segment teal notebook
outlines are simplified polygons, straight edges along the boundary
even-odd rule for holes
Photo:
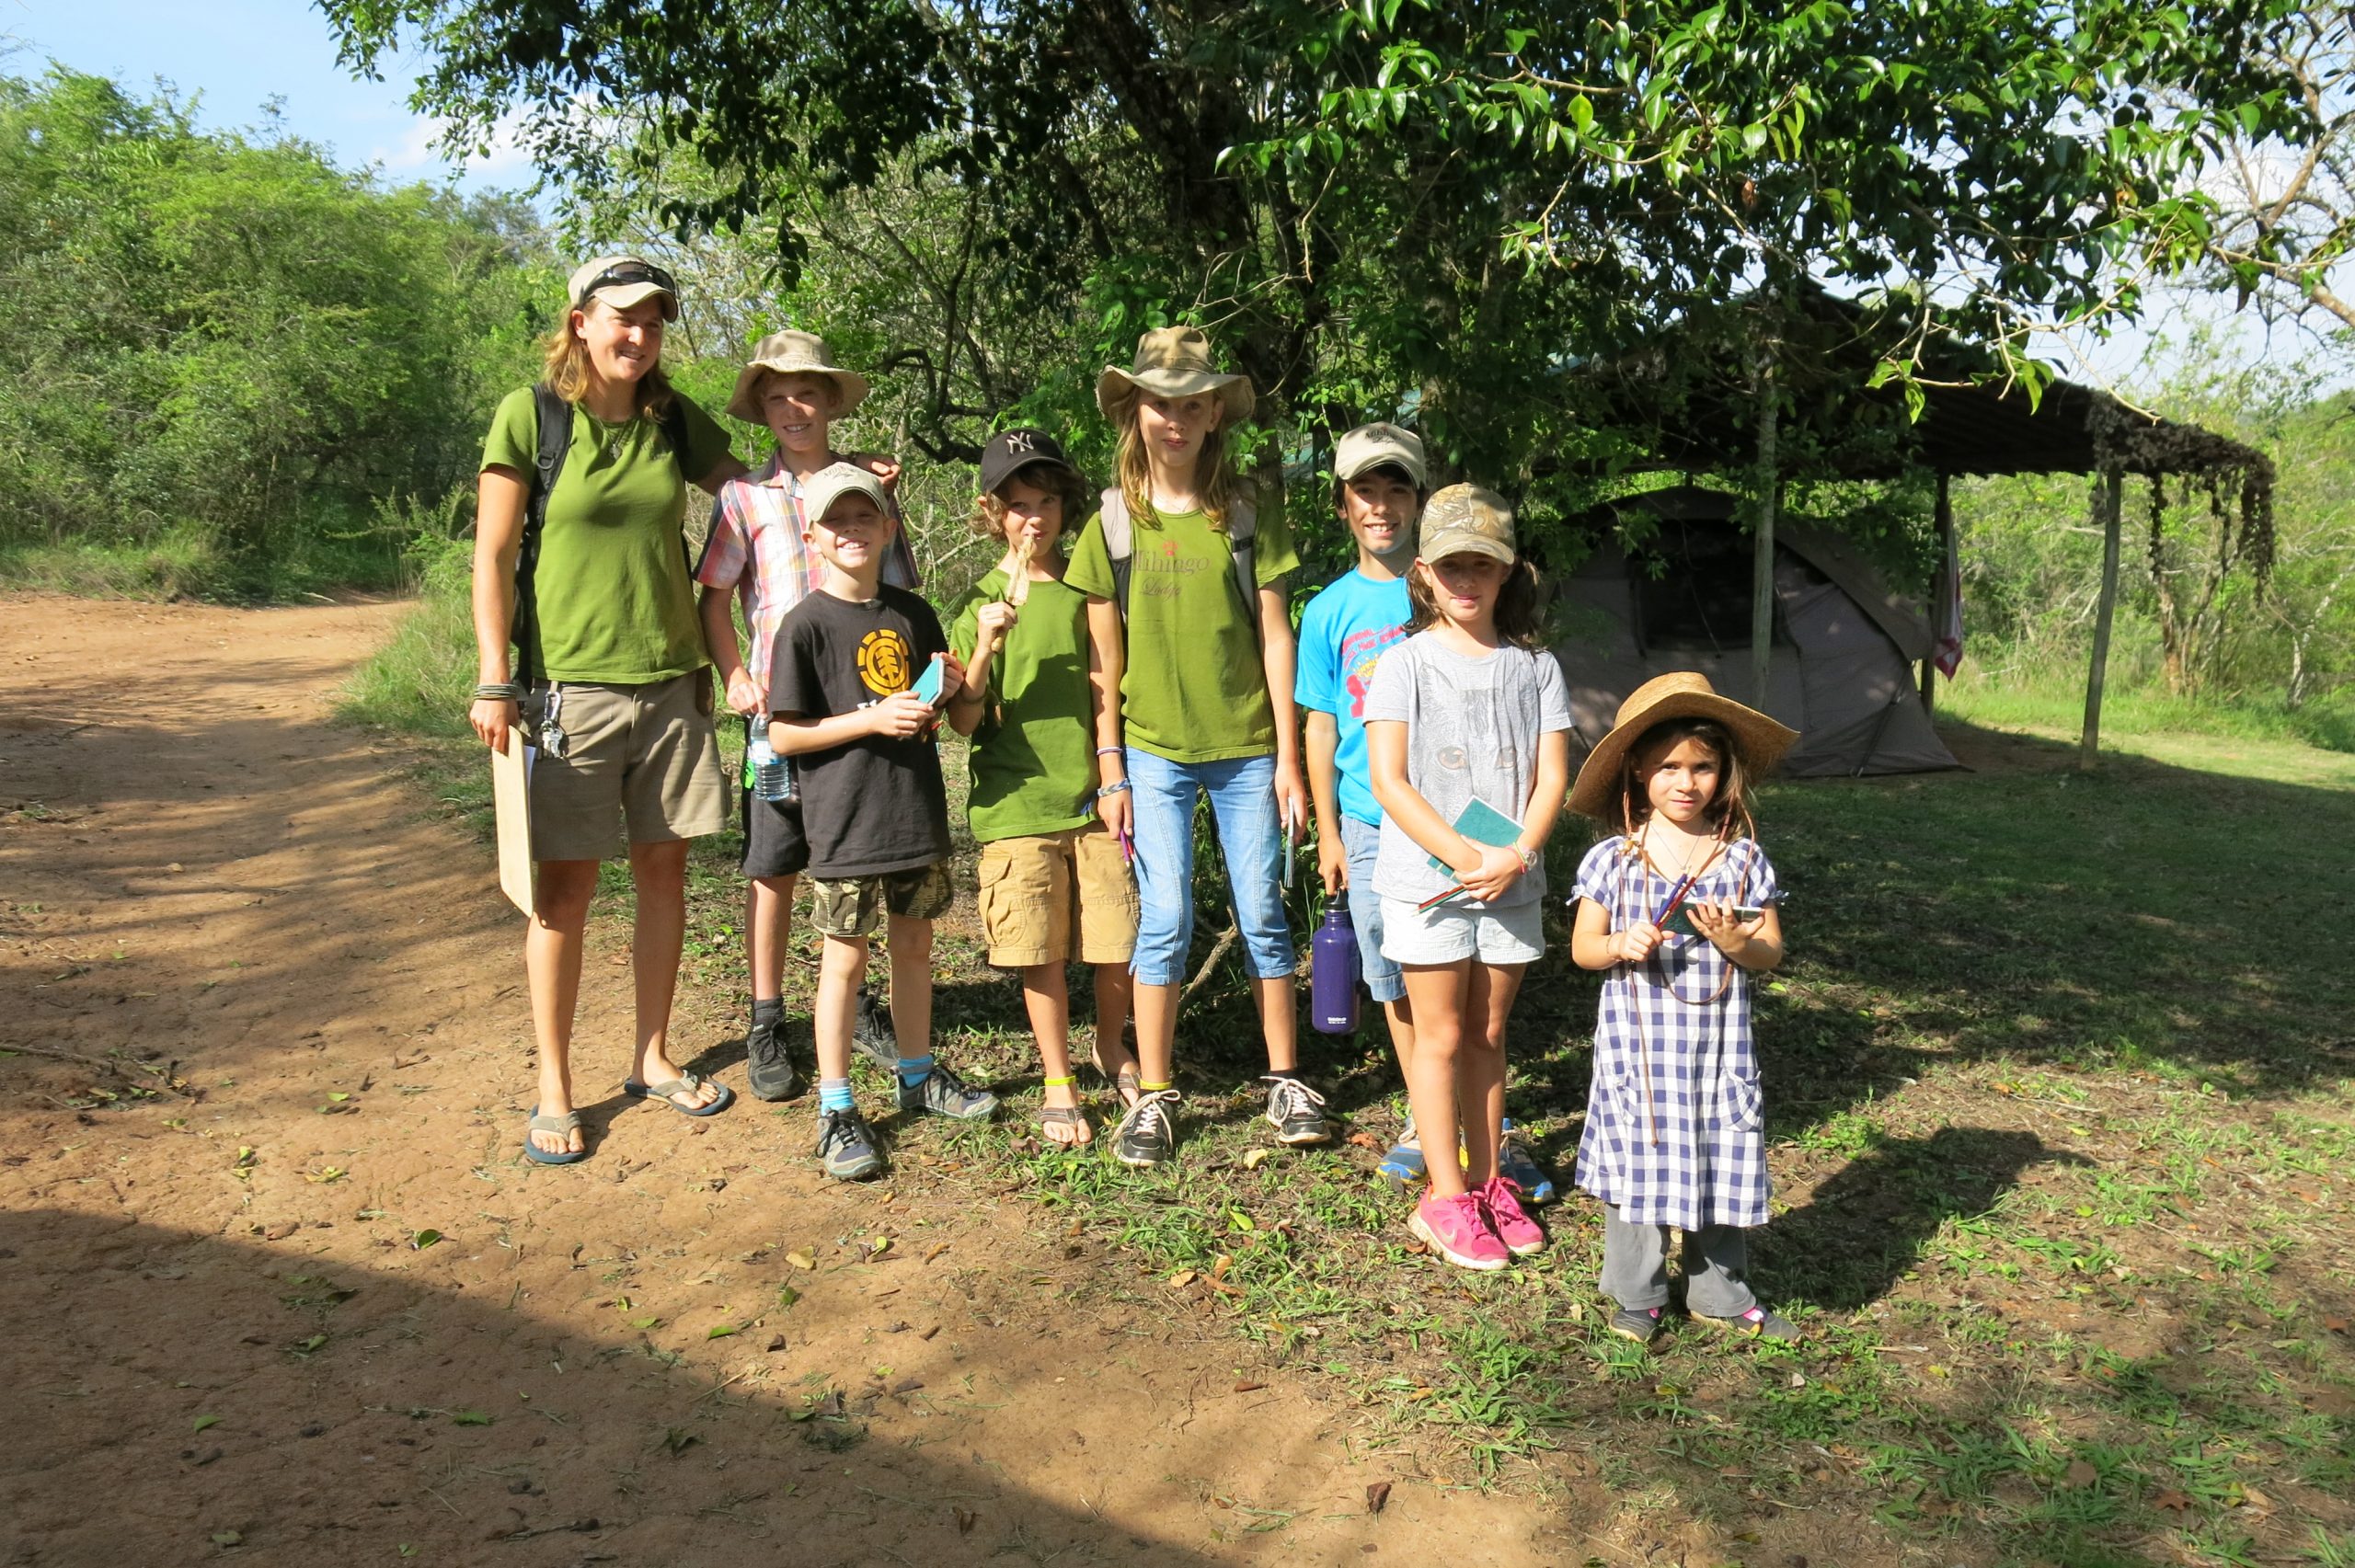
[[[1453,823],[1455,830],[1468,840],[1491,846],[1509,848],[1515,846],[1521,829],[1521,824],[1476,797],[1467,806]],[[1429,857],[1430,866],[1453,876],[1453,869],[1435,855]]]

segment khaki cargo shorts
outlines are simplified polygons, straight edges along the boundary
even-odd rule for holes
[[[1057,833],[998,840],[982,845],[979,863],[979,902],[992,966],[1018,968],[1074,960],[1091,964],[1127,964],[1133,956],[1139,920],[1139,897],[1135,881],[1113,834],[1098,821]]]
[[[561,682],[533,689],[522,707],[530,739],[536,748],[529,777],[533,856],[541,862],[620,859],[631,844],[677,841],[722,831],[726,824],[726,784],[712,717],[697,699],[710,690],[708,671],[701,670],[645,685]]]
[[[910,870],[843,879],[811,878],[811,926],[822,936],[848,939],[869,939],[884,934],[887,917],[932,921],[946,913],[953,899],[953,887],[947,860]]]

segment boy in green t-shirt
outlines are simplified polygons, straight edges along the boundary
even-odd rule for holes
[[[1067,520],[1087,508],[1092,492],[1052,438],[1033,429],[1011,429],[994,436],[982,453],[974,529],[1005,546],[1001,563],[969,592],[953,615],[948,642],[969,674],[947,710],[951,727],[972,737],[969,819],[980,853],[979,900],[992,964],[1018,970],[1045,1072],[1042,1136],[1063,1146],[1086,1145],[1094,1136],[1076,1095],[1068,1045],[1069,1001],[1063,969],[1074,959],[1095,966],[1096,1060],[1128,1103],[1138,1095],[1136,1066],[1120,1041],[1132,994],[1129,971],[1138,924],[1138,898],[1125,838],[1117,838],[1097,816],[1097,750],[1120,749],[1118,708],[1108,673],[1091,660],[1085,596],[1064,583],[1058,544]]]

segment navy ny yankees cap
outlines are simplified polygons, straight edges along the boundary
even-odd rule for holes
[[[1034,429],[1016,428],[994,433],[984,447],[980,461],[980,482],[984,491],[994,495],[1012,476],[1037,464],[1051,464],[1071,470],[1073,466],[1053,437]]]

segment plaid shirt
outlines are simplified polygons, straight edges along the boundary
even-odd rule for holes
[[[723,484],[715,501],[708,534],[694,576],[704,587],[736,589],[750,642],[745,665],[765,691],[775,634],[787,612],[821,582],[826,565],[804,541],[800,483],[789,473],[779,453],[751,475]],[[901,524],[882,564],[881,581],[913,590],[919,584],[918,571],[895,498],[888,509]]]
[[[1751,1022],[1752,979],[1706,939],[1671,933],[1645,965],[1618,964],[1605,977],[1596,1030],[1589,1111],[1577,1156],[1577,1184],[1637,1224],[1665,1224],[1691,1232],[1709,1224],[1755,1228],[1769,1218],[1761,1090]],[[1579,870],[1577,893],[1609,910],[1613,931],[1657,915],[1674,887],[1626,849],[1626,840],[1615,836],[1589,851]],[[1773,869],[1756,842],[1742,838],[1697,882],[1689,900],[1765,907],[1780,898]]]

